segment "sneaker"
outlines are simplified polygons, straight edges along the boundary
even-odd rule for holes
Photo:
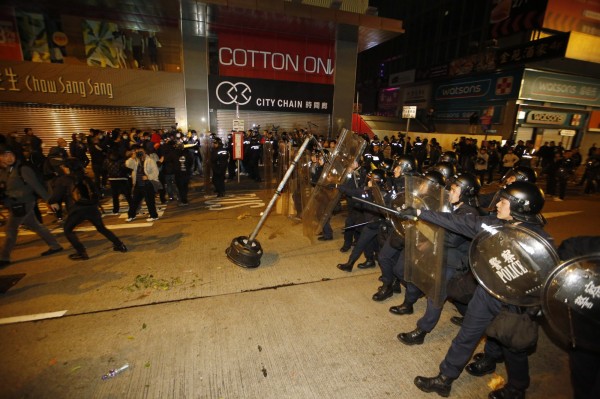
[[[124,221],[128,222],[131,222],[136,219],[135,215],[134,217],[129,217]]]
[[[113,215],[117,215],[121,214],[117,211],[113,211],[113,212],[109,214]]]
[[[158,217],[154,218],[153,217],[149,217],[145,220],[148,222],[153,222],[159,220],[159,218]]]

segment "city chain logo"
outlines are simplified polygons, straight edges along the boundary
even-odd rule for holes
[[[222,104],[227,105],[232,104],[245,105],[249,103],[251,99],[251,94],[252,90],[246,83],[242,82],[233,83],[229,81],[223,81],[217,86],[216,91],[216,95],[218,99]]]

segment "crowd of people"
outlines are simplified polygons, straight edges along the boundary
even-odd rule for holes
[[[380,285],[371,298],[379,303],[405,290],[404,303],[388,308],[392,314],[400,316],[414,313],[414,305],[422,296],[427,303],[425,313],[417,322],[414,330],[399,333],[397,339],[405,345],[422,345],[439,320],[445,302],[452,303],[461,315],[450,320],[460,328],[435,377],[416,376],[414,384],[423,391],[449,396],[453,382],[465,369],[470,375],[481,376],[494,372],[498,362],[505,361],[508,377],[506,385],[489,393],[491,399],[524,398],[530,382],[527,357],[535,347],[514,348],[497,337],[487,336],[484,351],[470,358],[487,329],[502,310],[517,313],[528,312],[521,307],[504,303],[477,284],[469,268],[468,249],[473,238],[488,226],[510,224],[532,231],[554,246],[552,238],[543,228],[546,222],[541,213],[545,203],[545,195],[537,185],[537,166],[546,176],[548,190],[553,196],[558,185],[558,199],[564,199],[566,182],[582,161],[577,149],[565,149],[551,142],[544,145],[535,153],[532,142],[505,143],[485,142],[478,146],[476,140],[463,137],[454,144],[454,151],[443,151],[436,139],[414,139],[400,135],[382,139],[364,137],[368,142],[362,156],[349,166],[344,184],[327,185],[327,189],[339,190],[347,199],[344,239],[340,252],[349,254],[346,261],[336,267],[349,274],[362,256],[365,260],[356,266],[361,269],[380,267]],[[107,132],[91,129],[88,135],[73,134],[70,144],[60,137],[44,156],[41,141],[30,128],[21,136],[0,136],[0,191],[4,205],[9,211],[6,234],[0,255],[0,267],[11,265],[10,255],[16,243],[19,225],[24,225],[39,235],[49,247],[40,256],[47,256],[63,251],[62,247],[43,223],[37,205],[39,200],[46,201],[59,220],[64,218],[65,235],[75,251],[68,257],[73,260],[89,260],[87,251],[74,232],[76,226],[87,220],[112,243],[114,251],[127,252],[127,246],[103,224],[100,206],[100,198],[110,187],[113,214],[119,214],[122,196],[128,204],[127,223],[137,219],[142,199],[147,205],[149,223],[159,220],[155,197],[163,203],[177,200],[180,206],[188,205],[188,186],[192,175],[211,172],[217,198],[225,195],[225,178],[234,179],[239,172],[258,182],[262,181],[259,165],[266,162],[265,151],[269,152],[273,168],[280,162],[286,146],[298,148],[306,137],[314,138],[311,133],[301,130],[283,133],[253,129],[243,133],[243,157],[238,171],[233,154],[233,131],[226,145],[215,135],[207,135],[204,142],[195,132],[122,130]],[[372,204],[375,200],[374,192],[379,192],[385,203],[400,220],[422,220],[445,230],[441,297],[406,278],[405,273],[417,260],[410,256],[414,243],[405,234],[403,224]],[[310,144],[310,183],[316,187],[325,168],[328,150],[336,146],[336,141],[317,135]],[[584,174],[580,181],[586,192],[595,192],[598,180],[599,157],[594,145],[589,151]],[[420,206],[404,203],[405,193],[411,184],[418,184],[417,190],[422,196]],[[498,181],[501,187],[495,192],[480,194],[481,185]],[[333,231],[327,220],[319,240],[333,240]],[[425,239],[418,251],[429,252]]]

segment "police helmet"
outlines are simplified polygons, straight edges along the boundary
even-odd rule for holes
[[[384,184],[386,180],[385,175],[385,171],[381,169],[374,169],[367,174],[367,178],[371,180],[371,181],[380,185]]]
[[[516,166],[511,169],[502,177],[501,182],[505,183],[507,179],[514,176],[516,181],[520,181],[532,183],[535,183],[537,179],[537,172],[533,169],[529,167],[525,166]]]
[[[402,167],[401,168],[401,175],[409,174],[410,173],[416,171],[416,161],[414,157],[410,155],[401,155],[394,158],[394,163],[393,170],[398,166]]]
[[[423,178],[439,185],[444,188],[446,181],[446,179],[444,175],[438,171],[434,170],[428,170],[423,174]]]
[[[446,180],[450,178],[456,174],[456,168],[453,163],[447,162],[439,162],[431,167],[427,170],[437,171],[443,175],[445,179]]]
[[[480,181],[478,177],[470,173],[459,173],[448,180],[448,184],[455,184],[461,188],[461,199],[471,197],[473,197],[477,195],[481,186]]]
[[[441,154],[441,155],[439,159],[439,162],[445,162],[449,163],[455,166],[458,162],[457,154],[455,152],[451,151],[446,151]]]
[[[534,184],[529,182],[520,181],[516,181],[499,192],[500,198],[507,199],[510,203],[510,214],[514,219],[519,221],[540,224],[544,224],[545,220],[540,213],[545,203],[544,195],[543,191]]]

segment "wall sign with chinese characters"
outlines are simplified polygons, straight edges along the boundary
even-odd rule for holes
[[[210,108],[217,109],[236,109],[236,106],[244,110],[271,111],[292,112],[331,113],[333,102],[333,85],[314,84],[231,77],[209,75]]]

